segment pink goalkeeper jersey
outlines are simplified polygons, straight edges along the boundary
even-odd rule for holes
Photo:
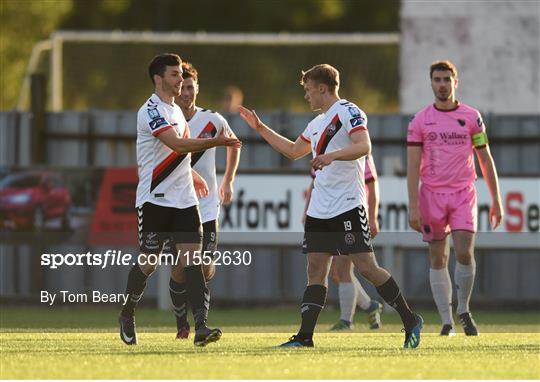
[[[422,146],[422,152],[420,170],[420,179],[423,185],[434,192],[451,193],[465,188],[474,182],[476,178],[476,173],[473,154],[472,136],[485,131],[481,115],[476,109],[459,102],[455,109],[447,110],[438,110],[433,103],[416,114],[409,124],[407,142],[409,146]]]
[[[365,184],[367,184],[373,181],[377,180],[377,173],[373,158],[371,154],[370,154],[366,157],[365,168],[365,177],[364,175],[365,180]],[[367,186],[366,188],[366,193],[367,191]]]

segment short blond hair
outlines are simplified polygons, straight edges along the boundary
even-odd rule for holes
[[[319,83],[327,85],[330,91],[334,91],[339,89],[339,71],[331,65],[327,64],[320,64],[314,66],[308,70],[301,72],[302,76],[301,77],[300,84],[303,85],[309,80]]]

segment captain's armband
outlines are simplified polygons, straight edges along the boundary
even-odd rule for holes
[[[481,148],[487,145],[488,144],[488,140],[487,135],[485,131],[472,135],[472,143],[475,148]]]

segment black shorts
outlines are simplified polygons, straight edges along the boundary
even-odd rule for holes
[[[169,241],[169,247],[174,248],[176,244],[186,243],[201,243],[202,239],[201,226],[198,207],[194,206],[182,209],[161,206],[146,202],[142,207],[137,207],[138,231],[138,235],[141,252],[157,254],[161,252],[164,243]]]
[[[213,252],[216,251],[218,242],[218,227],[217,220],[214,220],[203,223],[203,245],[202,247],[203,255],[213,257]]]
[[[333,255],[347,255],[356,253],[373,252],[372,242],[367,213],[364,207],[360,206],[332,218],[326,219],[320,219],[306,216],[304,241],[303,246],[303,253],[309,253],[318,252],[329,253]]]

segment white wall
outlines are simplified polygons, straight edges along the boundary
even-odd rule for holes
[[[486,1],[434,1],[402,0],[401,13],[401,53],[400,73],[401,77],[400,96],[401,111],[405,113],[415,113],[434,99],[429,84],[429,67],[432,61],[439,59],[449,59],[458,67],[459,77],[458,99],[485,112],[494,112],[499,114],[540,113],[540,0]]]

